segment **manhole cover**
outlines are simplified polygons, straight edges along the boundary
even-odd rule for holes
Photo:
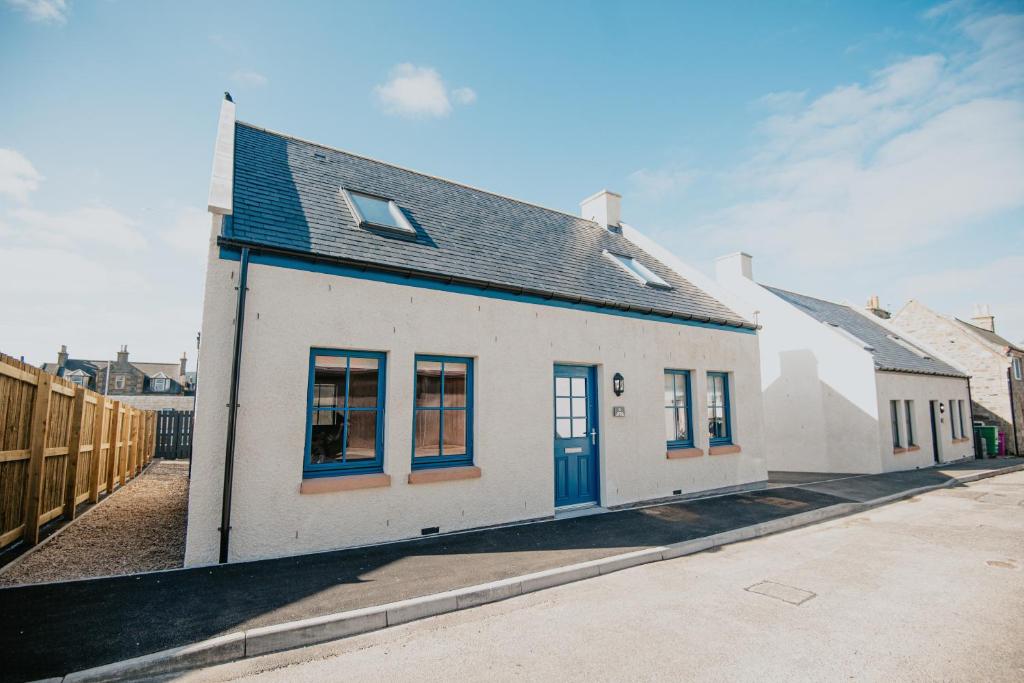
[[[762,581],[745,589],[746,591],[777,599],[795,605],[800,605],[817,596],[815,593],[801,589],[778,583],[771,581]]]

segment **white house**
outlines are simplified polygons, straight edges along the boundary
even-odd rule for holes
[[[289,555],[545,518],[587,506],[612,508],[672,497],[761,486],[766,479],[757,328],[641,246],[652,244],[620,220],[620,196],[604,190],[585,200],[579,217],[238,122],[229,98],[222,106],[209,204],[213,219],[206,283],[188,523],[186,565]]]
[[[816,472],[875,473],[916,468],[973,457],[968,375],[868,311],[762,285],[753,279],[751,255],[736,253],[716,260],[716,279],[730,294],[725,298],[735,310],[760,322],[761,377],[765,414],[765,442],[769,470]]]

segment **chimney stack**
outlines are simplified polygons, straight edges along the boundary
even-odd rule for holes
[[[128,362],[128,352],[127,345],[123,345],[117,354],[117,366],[125,366]]]
[[[973,324],[980,328],[987,330],[991,332],[995,332],[994,321],[994,317],[991,313],[989,304],[979,305],[974,306],[974,314],[971,320]]]
[[[184,377],[186,373],[187,361],[187,356],[185,352],[183,352],[180,361],[180,376]]]
[[[581,202],[581,217],[595,222],[602,227],[619,228],[621,219],[621,195],[607,190],[602,190]]]
[[[749,280],[753,280],[752,273],[752,256],[744,252],[735,252],[735,253],[722,256],[717,258],[715,262],[715,274],[718,281],[723,282],[730,279],[743,278]]]
[[[876,295],[872,295],[867,302],[867,309],[876,316],[883,319],[891,319],[891,313],[881,307],[879,297]]]
[[[57,356],[57,362],[58,368],[63,368],[66,364],[68,359],[67,346],[65,345],[61,345],[60,350]]]

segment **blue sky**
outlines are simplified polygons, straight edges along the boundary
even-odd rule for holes
[[[7,309],[0,324],[0,350],[38,362],[52,359],[62,342],[77,356],[106,358],[125,343],[139,360],[168,360],[193,347],[199,326],[207,219],[204,210],[221,92],[231,90],[242,120],[575,213],[579,200],[606,186],[623,194],[623,218],[708,272],[715,256],[740,249],[753,253],[758,280],[821,297],[861,304],[875,292],[893,309],[912,296],[945,313],[969,318],[973,303],[991,304],[1000,333],[1024,341],[1024,18],[1020,3],[923,2],[663,3],[441,3],[81,2],[53,0],[0,0],[0,295]]]

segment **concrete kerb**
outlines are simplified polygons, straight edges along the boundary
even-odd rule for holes
[[[1023,463],[996,471],[980,472],[868,501],[843,503],[675,544],[650,548],[441,593],[419,597],[388,604],[237,632],[179,647],[70,674],[63,678],[64,682],[114,681],[168,674],[321,643],[478,606],[654,562],[676,558],[845,516],[931,491],[955,486],[1024,469]]]

